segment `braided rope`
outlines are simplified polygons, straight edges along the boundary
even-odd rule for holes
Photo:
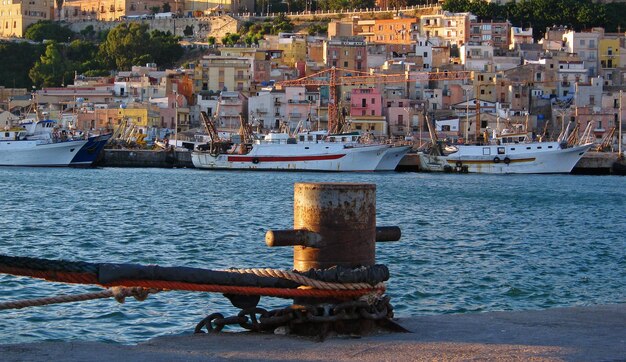
[[[302,285],[324,290],[354,290],[369,289],[378,287],[385,283],[380,283],[374,286],[368,283],[341,283],[327,282],[313,279],[291,271],[267,268],[242,268],[240,269],[227,269],[226,272],[233,272],[241,274],[253,274],[258,276],[279,278],[293,281]]]
[[[301,288],[295,289],[260,287],[242,286],[233,286],[209,284],[201,284],[185,282],[180,282],[157,280],[136,280],[119,280],[114,282],[115,286],[153,288],[167,290],[179,290],[223,293],[245,295],[255,295],[268,296],[291,299],[300,297],[344,299],[345,300],[358,298],[364,295],[373,294],[382,294],[386,289],[384,285],[371,286],[367,289],[351,290],[332,290]],[[112,286],[114,285],[103,285],[106,286]]]
[[[77,295],[65,295],[41,298],[0,303],[0,310],[13,309],[19,309],[29,307],[73,302],[108,298],[113,297],[120,303],[125,303],[125,298],[131,296],[140,301],[146,300],[148,294],[157,292],[160,290],[152,288],[148,289],[138,287],[113,287],[111,289],[99,292],[81,294]]]

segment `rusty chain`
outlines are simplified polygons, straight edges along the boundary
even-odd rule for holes
[[[373,300],[362,300],[350,301],[337,304],[326,303],[313,305],[293,305],[281,309],[267,310],[257,307],[242,309],[237,316],[225,317],[219,313],[214,313],[208,316],[196,325],[194,333],[204,333],[203,328],[210,332],[220,332],[227,325],[238,325],[245,329],[257,332],[272,331],[281,326],[290,326],[295,324],[314,323],[332,323],[358,319],[373,320],[391,319],[393,315],[393,308],[387,295]]]

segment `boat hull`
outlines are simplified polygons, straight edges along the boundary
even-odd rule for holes
[[[411,148],[410,146],[396,146],[394,147],[390,147],[384,155],[379,163],[376,168],[376,171],[394,171],[403,157],[408,153]]]
[[[105,146],[113,134],[104,134],[106,135],[93,136],[88,138],[87,142],[78,152],[71,161],[70,166],[75,167],[87,167],[92,166],[102,152]]]
[[[391,146],[387,145],[379,145],[347,146],[339,144],[324,143],[312,144],[284,144],[280,145],[264,144],[256,144],[250,152],[244,155],[234,154],[228,154],[212,155],[208,152],[194,151],[191,156],[195,168],[208,169],[265,170],[300,171],[330,171],[334,172],[355,171],[376,171],[379,164]]]
[[[447,156],[434,156],[426,154],[420,154],[420,169],[427,171],[440,171],[455,170],[460,172],[498,174],[528,174],[551,173],[570,173],[573,168],[583,155],[593,145],[589,144],[562,149],[557,142],[547,142],[545,143],[536,143],[508,145],[504,146],[498,145],[470,146],[462,145],[458,146],[458,151]]]
[[[0,166],[34,166],[57,167],[64,167],[69,165],[78,152],[87,142],[87,140],[79,140],[55,143],[42,144],[38,141],[21,140],[19,141],[6,141],[0,142]]]

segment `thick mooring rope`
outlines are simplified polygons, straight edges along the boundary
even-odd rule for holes
[[[369,289],[379,287],[385,283],[379,283],[376,285],[372,285],[368,283],[338,283],[326,282],[313,279],[294,272],[276,269],[266,268],[244,268],[240,269],[228,269],[224,271],[233,272],[244,274],[253,274],[258,276],[280,278],[290,280],[298,283],[304,286],[325,290],[354,290]]]
[[[0,303],[0,309],[19,308],[31,306],[70,302],[114,297],[121,302],[128,296],[133,296],[139,300],[145,299],[146,295],[161,290],[177,290],[211,292],[231,294],[269,296],[284,298],[330,298],[342,300],[354,299],[366,295],[379,295],[385,292],[385,284],[379,280],[387,280],[379,276],[365,280],[376,280],[371,283],[358,282],[352,283],[328,282],[311,278],[295,272],[267,268],[263,269],[230,269],[216,273],[246,274],[257,277],[279,279],[295,283],[290,287],[278,286],[273,283],[254,285],[231,285],[218,283],[207,280],[173,280],[159,274],[122,274],[126,277],[106,280],[100,279],[104,267],[126,266],[119,264],[99,264],[7,256],[0,255],[0,273],[39,278],[51,281],[67,283],[99,285],[113,289],[102,292],[60,296],[23,301]],[[383,265],[384,275],[388,270]],[[141,269],[147,267],[137,266]]]
[[[0,310],[13,309],[18,309],[28,307],[73,302],[107,298],[114,297],[119,303],[124,303],[126,297],[132,296],[141,301],[145,300],[149,294],[158,292],[158,289],[147,289],[139,287],[133,287],[129,288],[121,287],[114,287],[105,291],[75,295],[62,295],[58,296],[34,299],[0,303]]]

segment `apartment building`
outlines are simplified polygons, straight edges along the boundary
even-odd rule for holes
[[[427,15],[420,16],[419,28],[421,36],[432,37],[439,37],[451,45],[461,46],[469,41],[470,23],[476,22],[477,17],[470,13],[452,13],[445,11],[439,14]]]
[[[261,49],[276,50],[282,51],[281,64],[291,67],[295,66],[296,62],[305,61],[307,60],[307,42],[305,34],[295,33],[279,33],[278,35],[266,36],[264,40],[259,41],[259,46]]]
[[[217,127],[224,130],[238,131],[241,123],[241,117],[245,117],[248,113],[248,99],[238,91],[222,91],[218,99],[217,114]]]
[[[582,60],[558,60],[557,79],[558,79],[557,88],[557,96],[562,97],[570,97],[574,95],[576,91],[577,83],[586,83],[588,80],[588,70]]]
[[[362,71],[366,71],[367,61],[367,44],[362,37],[336,37],[325,42],[325,57],[324,62],[327,67],[334,67]]]
[[[460,47],[460,56],[461,64],[464,64],[466,70],[474,70],[483,71],[488,70],[490,64],[493,64],[494,48],[490,45],[472,44],[465,44]]]
[[[211,91],[216,92],[225,90],[228,91],[240,91],[248,94],[250,89],[251,81],[251,64],[250,59],[242,57],[233,57],[208,55],[210,56],[205,56],[194,65],[194,91],[197,93],[203,91]]]
[[[271,87],[267,87],[259,91],[257,95],[248,97],[248,118],[253,124],[257,124],[261,126],[261,128],[274,129],[279,129],[283,121],[286,120],[286,99],[285,90],[277,90]]]
[[[0,2],[0,36],[5,37],[23,37],[26,29],[30,25],[42,20],[52,20],[55,18],[54,9],[54,0],[42,0],[38,1],[28,0],[8,0]]]
[[[417,18],[395,18],[392,19],[358,20],[357,25],[359,30],[355,32],[355,35],[363,36],[368,43],[395,44],[411,44],[417,34],[419,22]]]
[[[564,50],[569,53],[576,53],[580,57],[588,71],[590,76],[596,76],[599,68],[598,47],[599,42],[604,36],[604,30],[601,28],[594,28],[589,32],[578,32],[571,30],[567,31],[563,36],[563,42]]]
[[[509,49],[515,49],[521,44],[531,44],[534,42],[533,37],[533,28],[527,28],[525,29],[521,27],[511,27],[510,30]]]
[[[382,97],[380,91],[375,88],[356,88],[351,91],[350,104],[350,115],[354,117],[359,116],[382,116]]]
[[[501,22],[495,22],[470,22],[470,29],[469,42],[484,45],[491,45],[496,49],[505,50],[509,50],[510,40],[509,34],[511,30],[511,25],[509,21]]]

